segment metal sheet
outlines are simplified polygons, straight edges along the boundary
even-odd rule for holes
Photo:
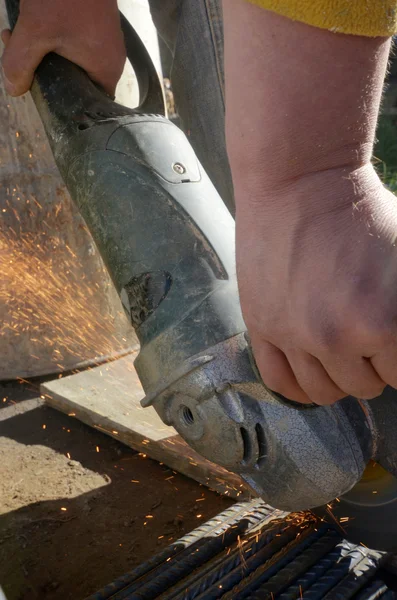
[[[134,334],[124,315],[124,311],[85,223],[72,203],[56,167],[40,121],[30,96],[14,99],[7,95],[0,79],[0,347],[1,351],[0,380],[31,377],[75,368],[79,363],[100,361],[101,357],[116,354],[135,344]],[[4,5],[0,5],[0,29],[7,26]]]

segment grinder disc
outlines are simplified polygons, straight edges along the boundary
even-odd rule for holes
[[[313,509],[313,512],[330,523],[334,523],[346,539],[357,544],[361,543],[369,548],[391,552],[397,552],[397,479],[377,463],[371,461],[368,465],[360,482],[348,493],[328,505]]]

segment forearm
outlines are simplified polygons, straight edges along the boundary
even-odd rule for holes
[[[353,171],[370,162],[390,43],[389,38],[373,38],[336,34],[287,19],[252,5],[242,0],[225,0],[224,5],[225,40],[226,114],[226,128],[228,149],[236,190],[236,203],[246,201],[247,194],[274,192],[300,177],[330,169],[347,169]],[[244,181],[244,196],[239,192]]]
[[[264,382],[270,389],[292,400],[329,404],[349,395],[364,399],[379,397],[386,384],[397,387],[396,367],[397,347],[396,258],[397,206],[395,196],[382,185],[370,162],[390,42],[388,37],[371,37],[353,19],[356,29],[338,35],[316,25],[310,10],[320,17],[321,7],[328,11],[324,16],[334,26],[339,6],[351,15],[351,7],[362,10],[368,22],[368,10],[379,19],[373,23],[376,34],[384,31],[380,25],[388,7],[396,5],[394,0],[375,2],[359,0],[252,0],[224,0],[226,105],[226,133],[236,201],[236,260],[241,306],[257,366]],[[285,18],[291,7],[302,13],[295,20]],[[389,33],[396,31],[393,12]],[[264,9],[271,8],[282,17]]]

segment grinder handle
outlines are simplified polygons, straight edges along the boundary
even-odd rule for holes
[[[162,86],[155,66],[146,47],[133,27],[124,15],[120,12],[121,25],[124,35],[127,57],[133,68],[137,78],[139,89],[140,99],[138,108],[136,110],[142,113],[148,113],[153,112],[157,114],[165,115],[165,107],[164,96]]]
[[[165,106],[162,86],[153,62],[144,44],[135,30],[124,15],[120,12],[121,27],[124,35],[127,57],[133,68],[137,79],[139,90],[139,105],[134,112],[165,114]],[[62,72],[62,76],[72,80],[76,78],[77,71],[84,72],[80,68],[61,56],[51,53],[43,59],[36,72],[41,88],[43,88],[43,81],[49,81],[46,71],[50,68],[52,72]],[[5,0],[11,30],[15,27],[19,14],[19,0]],[[103,93],[104,97],[108,97],[106,93],[86,75],[87,83],[96,86]]]

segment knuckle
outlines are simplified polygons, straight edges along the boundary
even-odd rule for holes
[[[365,298],[353,304],[351,309],[346,316],[345,322],[350,334],[354,335],[356,340],[360,343],[368,343],[372,346],[378,346],[382,347],[391,341],[395,335],[395,329],[396,311],[395,307],[389,307],[383,297],[379,296],[375,303],[372,298],[370,302]]]
[[[329,323],[321,329],[321,334],[316,338],[317,346],[327,353],[345,351],[349,349],[365,354],[364,349],[369,348],[373,352],[384,347],[392,342],[396,337],[390,321],[383,313],[374,308],[371,313],[357,308],[354,313],[346,313],[343,318],[339,323]]]
[[[357,341],[360,345],[360,348],[366,348],[370,349],[370,354],[381,351],[395,342],[395,333],[385,322],[381,323],[367,322],[361,322],[358,327],[357,337]],[[362,352],[363,356],[369,353]]]
[[[315,318],[312,321],[311,327],[307,327],[303,343],[304,347],[308,348],[313,355],[334,352],[341,346],[344,336],[344,327],[339,317],[337,319],[336,315],[329,315],[325,318]]]

